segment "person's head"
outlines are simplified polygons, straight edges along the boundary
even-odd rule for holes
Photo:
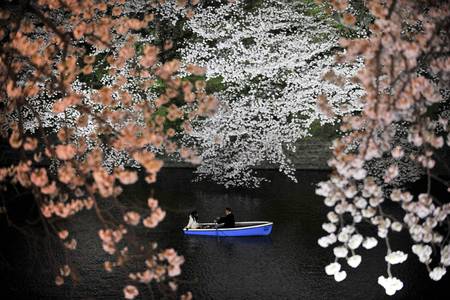
[[[226,207],[225,210],[225,214],[227,215],[232,213],[232,209],[230,207]]]
[[[194,211],[192,211],[190,215],[196,220],[198,219],[198,213],[195,209]]]

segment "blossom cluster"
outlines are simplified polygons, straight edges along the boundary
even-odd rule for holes
[[[393,295],[403,288],[403,282],[392,274],[391,267],[406,261],[411,255],[400,250],[393,251],[389,240],[395,237],[393,233],[403,231],[409,235],[413,243],[411,250],[424,265],[432,280],[439,280],[444,276],[449,265],[449,253],[450,247],[448,238],[450,213],[450,204],[447,200],[450,186],[445,177],[448,167],[446,160],[450,143],[448,109],[445,104],[448,100],[450,69],[449,51],[450,7],[448,3],[427,3],[426,9],[418,2],[388,0],[384,1],[367,1],[366,6],[375,20],[369,27],[371,34],[366,38],[340,40],[347,52],[337,57],[338,62],[347,62],[363,58],[364,64],[354,79],[364,88],[365,95],[361,99],[362,113],[344,116],[341,130],[346,133],[333,143],[333,156],[328,162],[333,171],[328,181],[321,182],[315,193],[324,197],[324,204],[332,209],[327,216],[329,223],[324,223],[324,228],[329,234],[319,239],[319,245],[323,247],[334,245],[333,253],[336,261],[328,266],[327,274],[339,274],[334,279],[341,280],[345,277],[336,262],[340,259],[350,260],[355,254],[355,241],[371,239],[385,241],[387,250],[385,260],[387,267],[387,276],[378,276],[378,282],[385,290],[387,295]],[[426,190],[411,192],[403,185],[405,181],[396,181],[400,174],[400,163],[407,156],[405,162],[415,169],[421,169],[426,179]],[[349,13],[349,1],[331,0],[325,3],[340,15]],[[377,238],[363,236],[358,230],[366,220],[377,230]],[[385,163],[382,172],[372,172],[373,161],[382,159]],[[398,213],[386,214],[383,208],[397,204]],[[394,128],[401,128],[403,138],[399,139]]]
[[[134,184],[138,179],[138,173],[127,162],[143,167],[148,184],[155,182],[163,161],[156,158],[155,149],[164,148],[181,152],[186,159],[195,159],[194,152],[184,147],[180,149],[173,139],[176,124],[180,123],[188,127],[190,121],[198,117],[205,118],[215,110],[216,99],[204,91],[200,81],[198,90],[190,81],[181,78],[181,62],[175,59],[161,59],[160,53],[171,48],[171,40],[158,45],[154,42],[155,34],[148,34],[156,30],[161,5],[154,1],[96,0],[80,1],[40,0],[23,2],[12,1],[0,6],[0,132],[3,146],[13,154],[11,165],[0,167],[0,187],[3,191],[15,184],[31,191],[46,233],[57,235],[66,249],[75,250],[78,244],[74,236],[53,220],[71,218],[83,209],[94,213],[103,226],[99,233],[103,248],[107,253],[117,256],[117,261],[105,264],[106,269],[125,265],[132,256],[130,251],[145,252],[147,247],[130,247],[132,228],[141,224],[147,229],[156,227],[165,217],[165,213],[154,198],[148,201],[149,213],[142,217],[140,212],[128,209],[120,198],[124,186]],[[172,277],[179,274],[182,259],[171,259],[159,264]],[[55,280],[56,285],[63,285],[65,278],[73,275],[72,266],[64,264]],[[175,2],[180,12],[190,16],[197,0]],[[189,74],[201,75],[204,69],[191,65]],[[113,210],[122,212],[120,219],[113,215]],[[175,284],[168,279],[157,284]],[[149,264],[156,258],[149,256]]]
[[[334,64],[333,57],[338,35],[335,28],[326,23],[304,14],[289,3],[272,0],[265,0],[251,11],[246,10],[245,1],[219,2],[197,8],[196,13],[186,24],[186,29],[195,34],[195,39],[179,50],[184,61],[205,67],[207,81],[219,81],[223,88],[215,93],[220,105],[215,115],[207,119],[198,119],[192,122],[192,129],[184,139],[187,145],[193,144],[198,147],[202,161],[197,170],[201,177],[208,177],[225,186],[244,185],[257,186],[263,179],[256,176],[252,168],[267,164],[273,165],[294,180],[294,167],[286,153],[296,151],[295,142],[309,136],[312,123],[333,124],[337,116],[359,110],[359,104],[356,100],[362,93],[356,84],[351,83],[349,77],[355,74],[356,69],[353,65],[339,66],[335,71],[347,85],[341,88],[321,79]],[[315,98],[323,94],[327,97],[331,114],[324,114],[316,103]]]
[[[128,274],[130,279],[141,283],[148,284],[153,281],[160,281],[167,277],[171,278],[179,275],[181,272],[180,266],[184,263],[184,257],[178,255],[174,249],[170,248],[165,250],[162,252],[155,255],[150,259],[146,259],[146,267],[145,271],[133,273]],[[129,285],[124,288],[123,292],[126,299],[134,299],[139,293],[136,287],[132,285]],[[177,287],[177,283],[171,282],[170,287],[175,291]],[[182,296],[181,299],[187,296]]]

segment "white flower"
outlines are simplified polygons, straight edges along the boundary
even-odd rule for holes
[[[401,199],[401,197],[402,193],[400,189],[394,189],[390,195],[391,200],[395,202],[399,202]]]
[[[326,236],[324,236],[318,239],[318,243],[321,247],[326,248],[330,245],[335,243],[337,240],[336,235],[334,234],[330,234]]]
[[[333,233],[332,233],[328,235],[328,237],[330,244],[333,244],[337,242],[337,238],[335,234]]]
[[[433,237],[432,233],[428,232],[424,234],[423,237],[423,242],[428,243],[432,241]]]
[[[365,169],[361,168],[361,169],[354,170],[354,173],[352,174],[353,178],[357,179],[355,180],[360,180],[364,179],[367,175],[367,171]]]
[[[338,236],[338,240],[343,243],[347,242],[350,238],[350,236],[347,232],[343,231],[341,231]]]
[[[388,229],[384,226],[378,226],[378,230],[377,235],[381,238],[386,238],[388,233]]]
[[[341,215],[344,213],[345,213],[345,208],[347,207],[343,207],[345,206],[341,204],[337,204],[334,208],[335,212]]]
[[[390,263],[391,264],[397,264],[402,263],[407,260],[408,255],[401,251],[396,251],[392,252],[386,256],[385,257],[386,262]]]
[[[441,243],[443,239],[443,236],[442,235],[438,233],[434,233],[433,236],[432,240],[434,244],[435,243]]]
[[[364,240],[363,245],[363,247],[366,249],[371,249],[375,247],[376,245],[377,247],[378,242],[376,238],[372,237],[368,237]]]
[[[318,185],[318,187],[316,190],[316,194],[321,196],[326,197],[331,194],[331,193],[333,189],[332,185],[328,183],[324,182],[320,182]]]
[[[380,197],[371,197],[369,200],[369,204],[373,207],[379,206],[383,201],[384,203],[384,199]]]
[[[393,179],[398,176],[399,172],[398,166],[396,165],[391,165],[386,171],[384,178],[384,180],[387,184],[389,182]]]
[[[351,225],[345,225],[347,226],[343,227],[342,231],[346,232],[350,234],[351,234],[355,231],[355,227]]]
[[[418,256],[421,263],[427,263],[430,259],[430,257],[432,253],[432,248],[428,245],[418,244],[416,244],[412,246],[412,252]]]
[[[423,193],[421,194],[419,194],[418,198],[419,202],[427,206],[430,206],[432,203],[432,198],[429,194]]]
[[[333,275],[340,271],[341,267],[341,265],[337,262],[333,262],[335,263],[331,263],[325,267],[325,271],[327,275]]]
[[[441,263],[445,266],[450,266],[450,245],[447,245],[441,249]]]
[[[339,217],[338,216],[335,212],[331,211],[327,214],[327,216],[328,220],[333,223],[337,223],[339,221]]]
[[[318,239],[318,244],[323,248],[327,248],[329,245],[328,239],[326,237],[322,237]]]
[[[396,221],[397,222],[393,222],[391,226],[392,230],[398,232],[400,232],[401,231],[403,226],[402,225],[401,223]]]
[[[417,204],[415,207],[414,211],[419,218],[423,219],[425,218],[432,212],[430,208],[427,206],[421,203],[417,203]]]
[[[418,221],[419,220],[418,217],[411,213],[406,213],[403,219],[403,221],[410,227],[416,224]]]
[[[442,267],[435,267],[429,274],[430,278],[435,281],[439,281],[446,273],[446,269]]]
[[[407,203],[412,201],[413,197],[413,195],[411,193],[407,192],[403,192],[401,196],[402,200],[402,201],[407,202]]]
[[[326,197],[324,200],[324,204],[329,207],[333,207],[335,205],[337,200],[334,198]]]
[[[371,218],[372,217],[376,214],[376,210],[372,207],[368,207],[368,208],[362,210],[362,213],[363,217],[367,218]]]
[[[323,226],[322,227],[326,232],[331,233],[335,232],[337,228],[335,224],[331,223],[325,223],[321,225]]]
[[[344,191],[345,196],[350,199],[354,197],[358,192],[358,190],[355,186],[351,186],[351,187],[345,190]]]
[[[381,275],[378,279],[378,284],[379,284],[384,287],[387,295],[391,296],[395,294],[396,292],[397,291],[403,288],[403,283],[398,279],[394,277],[390,277],[386,278],[382,276]]]
[[[360,264],[362,260],[361,256],[359,255],[354,255],[350,257],[347,260],[348,265],[352,267],[353,268],[357,268]]]
[[[360,209],[363,209],[367,207],[367,200],[363,199],[365,198],[359,197],[358,197],[355,202],[354,201],[356,207]]]
[[[334,254],[336,257],[341,258],[346,257],[348,253],[348,249],[347,248],[343,246],[338,246],[340,247],[335,247],[333,250]]]
[[[362,220],[362,215],[359,213],[355,214],[353,217],[353,221],[356,223],[360,223]]]
[[[341,271],[334,274],[334,279],[338,282],[343,281],[346,277],[347,276],[346,271]]]
[[[361,244],[363,240],[363,236],[360,234],[356,234],[352,236],[348,242],[348,244],[349,248],[353,249],[357,249]]]

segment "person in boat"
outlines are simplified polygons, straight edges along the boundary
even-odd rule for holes
[[[216,222],[220,228],[231,228],[235,227],[235,219],[233,214],[231,208],[227,207],[225,209],[225,216],[216,219]]]
[[[190,213],[189,218],[188,224],[186,226],[187,229],[196,229],[200,227],[199,223],[198,222],[198,212],[195,210]]]

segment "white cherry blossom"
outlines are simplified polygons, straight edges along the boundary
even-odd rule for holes
[[[446,246],[441,249],[441,264],[443,264],[445,266],[450,266],[450,246],[448,243]]]
[[[340,282],[344,280],[347,276],[347,275],[346,271],[342,271],[338,272],[334,274],[334,278],[336,282]]]
[[[352,235],[352,236],[348,242],[348,247],[351,249],[356,249],[360,246],[363,241],[363,236],[360,234],[354,234],[356,235]]]
[[[352,267],[353,268],[357,268],[360,264],[362,260],[362,257],[359,255],[354,255],[350,257],[347,260],[348,265]]]
[[[390,263],[391,264],[398,264],[402,263],[407,260],[408,255],[401,251],[396,251],[389,253],[385,258],[386,262]]]
[[[348,253],[348,249],[347,248],[343,246],[338,246],[340,247],[335,247],[333,250],[334,255],[339,258],[341,258],[346,257]]]
[[[400,232],[402,230],[403,226],[400,222],[393,222],[391,226],[391,229],[397,232]]]
[[[340,271],[341,267],[341,265],[337,262],[333,262],[335,263],[331,263],[325,267],[325,271],[327,275],[333,275]]]
[[[432,248],[428,245],[420,244],[416,244],[412,246],[412,252],[418,256],[421,263],[428,263],[430,259],[430,257],[432,253]]]
[[[395,294],[395,293],[403,288],[403,282],[398,279],[394,277],[388,277],[380,276],[378,279],[378,284],[379,284],[385,288],[385,291],[387,295],[391,296]]]
[[[363,243],[363,247],[366,249],[371,249],[378,245],[378,240],[376,238],[372,237],[367,237],[364,241]]]
[[[439,281],[446,273],[446,269],[442,267],[435,267],[429,274],[430,278],[435,281]]]
[[[332,233],[328,235],[320,238],[318,239],[318,243],[321,247],[326,248],[331,245],[335,243],[337,240],[337,238],[335,234]]]
[[[326,232],[331,233],[335,232],[337,228],[335,224],[331,223],[325,223],[321,225],[323,226],[322,227]]]

